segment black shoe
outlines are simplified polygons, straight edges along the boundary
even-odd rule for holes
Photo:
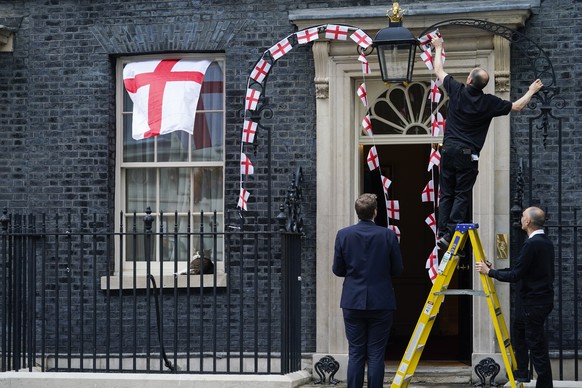
[[[442,250],[446,250],[449,247],[450,243],[450,236],[447,234],[445,234],[437,240],[437,244],[438,248]]]
[[[516,373],[515,377],[515,381],[517,382],[528,383],[532,380],[526,375],[517,375]]]

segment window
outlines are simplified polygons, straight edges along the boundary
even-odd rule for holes
[[[413,82],[406,85],[399,84],[393,85],[388,89],[376,87],[370,82],[369,96],[377,95],[376,99],[371,99],[372,104],[369,112],[375,137],[380,140],[383,135],[415,135],[419,137],[431,134],[431,114],[437,109],[444,117],[446,113],[446,105],[448,98],[442,89],[443,95],[439,103],[431,103],[429,98],[430,90],[430,84],[426,82]],[[366,135],[362,132],[359,139],[366,141]],[[434,139],[423,139],[422,142],[432,143]]]
[[[116,225],[124,224],[124,231],[131,232],[136,219],[136,232],[141,233],[144,229],[143,219],[148,206],[154,219],[152,230],[154,239],[150,251],[151,272],[173,273],[175,258],[179,261],[179,270],[186,269],[190,260],[196,251],[204,249],[214,263],[215,270],[223,268],[224,186],[224,142],[225,124],[224,57],[179,54],[119,58],[116,67],[117,84],[116,201]],[[205,74],[197,107],[193,135],[183,131],[177,131],[155,137],[138,140],[132,139],[132,128],[133,104],[123,84],[123,68],[127,63],[146,60],[175,58],[204,59],[212,61]],[[116,250],[121,258],[116,258],[116,271],[132,271],[135,265],[139,274],[145,274],[146,266],[145,237],[139,234],[134,240],[130,238]],[[210,234],[217,231],[216,237]]]

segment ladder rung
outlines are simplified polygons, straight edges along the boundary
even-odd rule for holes
[[[424,349],[425,345],[426,344],[422,344],[418,346],[417,345],[416,351],[418,351]]]
[[[504,344],[505,348],[509,348],[511,345],[510,339],[509,338],[505,338],[507,339],[504,339]]]
[[[456,289],[452,290],[440,291],[434,292],[434,295],[462,295],[481,296],[487,296],[484,291],[480,290],[459,289]]]
[[[413,376],[413,374],[408,374],[410,375],[406,375],[403,380],[405,382],[407,382],[411,380]]]
[[[433,315],[429,316],[428,321],[432,321],[436,318],[438,314]]]

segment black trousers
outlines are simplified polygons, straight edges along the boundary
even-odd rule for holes
[[[444,144],[442,151],[440,169],[440,195],[438,211],[438,217],[439,235],[449,234],[453,234],[458,223],[465,223],[470,222],[468,211],[471,203],[472,195],[472,189],[476,181],[478,173],[478,161],[472,161],[472,151],[468,146],[453,144]]]
[[[553,382],[551,366],[548,351],[548,347],[544,327],[546,319],[554,307],[552,304],[546,304],[531,306],[525,306],[520,302],[516,307],[516,316],[513,325],[513,341],[518,370],[515,375],[524,377],[528,376],[529,361],[530,357],[534,368],[537,374],[536,388],[549,388],[553,387]]]
[[[362,388],[364,383],[364,373],[366,360],[368,364],[368,373],[367,388],[382,388],[385,371],[385,364],[384,362],[385,352],[393,319],[394,310],[357,310],[344,308],[343,312],[346,335],[349,346],[349,355],[347,373],[347,388]]]

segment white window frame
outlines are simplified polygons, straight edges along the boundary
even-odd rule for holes
[[[176,58],[185,58],[197,60],[205,59],[218,62],[223,70],[223,83],[226,83],[226,63],[224,54],[208,53],[174,53],[150,55],[128,56],[118,58],[116,65],[116,150],[115,171],[115,229],[119,231],[121,222],[121,213],[125,216],[123,223],[125,233],[133,227],[125,221],[132,218],[134,213],[128,214],[126,207],[125,176],[124,169],[146,167],[174,167],[185,168],[208,167],[222,167],[222,210],[217,212],[218,223],[223,225],[217,229],[224,232],[225,214],[224,200],[225,158],[226,96],[224,85],[222,107],[222,160],[216,161],[145,162],[124,162],[124,117],[128,112],[123,111],[124,94],[126,93],[123,83],[123,66],[129,62],[155,59]],[[146,288],[145,278],[147,265],[145,261],[126,261],[126,247],[123,248],[124,260],[121,264],[119,239],[115,240],[115,274],[110,280],[110,288],[116,288],[120,286],[118,276],[122,272],[128,274],[133,273],[134,269],[140,278],[137,282],[136,288]],[[221,246],[217,250],[214,265],[214,272],[220,275],[218,281],[220,286],[224,279],[224,238],[218,241]],[[163,279],[158,279],[158,287],[171,286],[169,280],[174,277],[174,260],[169,260],[163,263]],[[157,278],[160,272],[160,264],[157,244],[154,244],[150,266],[150,273]],[[198,230],[199,224],[194,220],[199,219],[200,209],[195,209],[190,199],[190,212],[191,232],[195,234]],[[155,221],[152,226],[152,238],[158,239],[157,233],[160,227],[160,214],[152,209],[152,215]],[[139,233],[144,230],[143,218],[146,214],[144,209],[136,214]],[[213,218],[213,209],[204,209],[204,219]],[[191,275],[191,285],[196,287],[201,275]],[[179,271],[187,268],[191,255],[188,261],[179,261]],[[123,288],[132,287],[129,283],[129,276],[125,275],[123,279]],[[187,276],[179,276],[181,286],[185,285]],[[204,223],[205,232],[211,231],[211,225]],[[173,218],[175,213],[164,213],[164,219],[168,216]],[[160,200],[159,190],[155,196],[158,204]],[[188,213],[178,213],[179,216],[187,217]],[[192,252],[196,249],[195,244],[190,244]],[[203,277],[210,279],[214,276],[210,274]],[[214,262],[215,255],[213,251],[211,258]],[[215,109],[204,112],[217,112]],[[173,232],[172,226],[167,232]],[[103,288],[105,278],[101,280]],[[124,243],[129,243],[129,238]]]

